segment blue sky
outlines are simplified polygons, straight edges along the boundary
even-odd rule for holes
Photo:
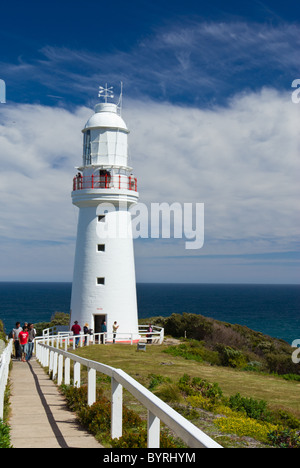
[[[50,5],[40,1],[12,2],[1,5],[0,56],[0,78],[6,81],[7,104],[0,104],[0,148],[1,172],[0,250],[2,261],[0,280],[71,281],[76,231],[77,213],[70,200],[70,182],[81,156],[81,131],[97,100],[97,87],[107,82],[118,91],[120,80],[124,86],[123,116],[131,131],[129,145],[142,202],[202,202],[205,206],[205,243],[201,250],[187,252],[178,240],[140,240],[135,241],[137,281],[299,283],[299,106],[291,102],[292,80],[299,78],[300,22],[300,5],[294,1],[218,1],[212,2],[180,1],[142,2],[91,2],[52,1]]]

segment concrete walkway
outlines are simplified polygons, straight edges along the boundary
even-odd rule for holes
[[[14,448],[103,448],[95,439],[95,438],[77,424],[75,414],[67,409],[64,398],[58,391],[56,386],[33,357],[29,363],[14,360],[12,370],[10,374],[11,390],[11,395],[10,399],[11,407],[11,415],[9,423],[11,428],[11,443]]]

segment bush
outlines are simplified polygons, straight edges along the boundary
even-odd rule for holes
[[[230,397],[228,401],[228,405],[231,409],[235,411],[242,412],[250,418],[261,420],[265,420],[270,417],[270,413],[267,409],[267,403],[263,400],[256,400],[252,398],[243,397],[238,393],[235,395]]]
[[[111,425],[111,403],[103,394],[102,389],[97,389],[97,401],[91,406],[87,406],[87,387],[83,386],[79,388],[62,385],[61,389],[65,396],[69,407],[76,412],[80,423],[92,433],[98,439],[106,442],[116,448],[147,448],[147,432],[144,427],[144,423],[138,414],[123,405],[123,425],[124,435],[119,439],[111,439],[110,435]],[[166,448],[170,448],[181,447],[180,443],[171,437],[167,433],[161,432],[161,447]]]
[[[159,385],[166,382],[171,382],[170,378],[162,376],[163,375],[153,374],[149,374],[148,378],[150,378],[150,382],[148,386],[148,389],[152,391],[153,390]]]
[[[221,363],[223,366],[237,368],[241,368],[246,366],[248,361],[245,355],[240,351],[231,347],[222,345],[222,344],[215,345],[220,357]]]
[[[222,391],[217,383],[210,383],[203,379],[196,377],[192,379],[189,375],[185,374],[179,380],[178,384],[178,388],[187,396],[198,396],[200,395],[205,398],[210,399],[211,402],[214,403],[222,398]]]
[[[285,427],[285,428],[294,429],[300,429],[300,421],[293,415],[288,412],[281,409],[272,411],[270,419],[270,423],[271,422],[275,424],[279,424]]]
[[[293,363],[291,357],[291,353],[290,355],[282,354],[268,354],[267,356],[266,354],[266,359],[269,371],[272,372],[276,373],[280,375],[289,374],[299,374],[299,365]]]
[[[52,316],[50,322],[40,322],[35,324],[35,328],[38,336],[41,336],[43,330],[48,328],[53,327],[60,325],[69,326],[70,318],[70,314],[65,313],[56,311]]]
[[[187,399],[188,404],[192,406],[192,408],[199,408],[208,411],[213,411],[214,409],[214,404],[210,399],[206,398],[201,395],[195,395],[191,396],[188,396]]]
[[[4,341],[5,343],[6,341],[6,335],[3,322],[0,319],[0,339]]]
[[[173,346],[168,347],[164,352],[171,355],[176,356],[180,356],[188,360],[194,360],[200,362],[204,361],[219,365],[220,363],[218,352],[207,349],[202,342],[194,340],[188,340],[188,341],[179,345]]]
[[[137,432],[125,432],[121,438],[117,439],[112,439],[112,444],[111,442],[113,448],[147,448],[147,429],[141,429]],[[174,438],[167,434],[167,432],[161,431],[160,438],[160,447],[165,448],[183,448],[185,447],[183,443],[177,439]]]
[[[185,332],[187,334],[188,338],[192,338],[198,340],[202,340],[211,336],[212,332],[212,324],[209,320],[202,316],[193,314],[183,313],[182,315],[178,314],[173,314],[165,320],[164,326],[166,334],[171,336],[180,338],[185,336]]]
[[[251,437],[264,443],[270,443],[269,434],[270,432],[278,430],[278,427],[269,423],[257,421],[253,419],[246,417],[233,415],[228,417],[222,418],[217,418],[214,423],[222,432],[230,434],[235,434],[239,436]]]
[[[168,403],[177,403],[181,402],[182,398],[179,387],[174,383],[167,383],[163,385],[153,393],[156,395],[164,401]]]
[[[279,448],[300,448],[300,436],[295,431],[288,429],[280,430],[276,429],[278,430],[271,431],[268,435],[268,439],[270,443],[274,446],[278,447]]]
[[[10,428],[6,423],[5,424],[1,418],[0,421],[0,448],[12,448],[11,444],[10,443]]]

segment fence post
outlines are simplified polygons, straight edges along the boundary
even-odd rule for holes
[[[64,377],[64,381],[65,385],[70,385],[70,358],[66,358],[65,360]]]
[[[118,438],[122,437],[122,418],[123,396],[123,389],[122,385],[117,382],[113,376],[111,379],[111,438]]]
[[[49,368],[48,373],[51,374],[51,372],[53,369],[53,361],[54,353],[51,349],[50,353],[49,364]]]
[[[56,352],[54,352],[54,356],[53,360],[54,360],[53,364],[53,368],[52,379],[53,380],[56,378],[58,369],[58,353]]]
[[[147,447],[150,448],[159,448],[160,446],[160,421],[152,412],[148,410],[148,428]]]
[[[80,363],[78,362],[74,362],[74,387],[79,388],[80,388]]]
[[[63,372],[63,355],[59,354],[58,361],[58,373],[57,384],[60,385],[62,384]]]
[[[96,401],[96,370],[91,368],[88,368],[88,404],[89,406],[93,405]]]

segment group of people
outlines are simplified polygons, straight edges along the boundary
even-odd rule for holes
[[[80,338],[81,328],[77,321],[75,321],[74,324],[71,329],[72,332],[75,337],[75,346],[77,347],[79,343]],[[104,337],[106,336],[107,330],[107,325],[105,320],[103,320],[101,326],[101,343],[104,344],[105,342]],[[90,327],[89,326],[86,322],[83,328],[84,340],[84,345],[87,345],[87,336],[88,334],[92,334],[92,330],[88,328]],[[116,335],[116,334],[119,327],[116,320],[113,324],[112,330],[113,334],[113,343],[115,343]]]
[[[36,336],[36,331],[33,323],[29,323],[25,322],[22,328],[20,322],[17,322],[15,327],[12,331],[12,336],[14,344],[15,354],[15,358],[20,361],[27,362],[31,359],[33,351],[34,345],[34,340]]]

